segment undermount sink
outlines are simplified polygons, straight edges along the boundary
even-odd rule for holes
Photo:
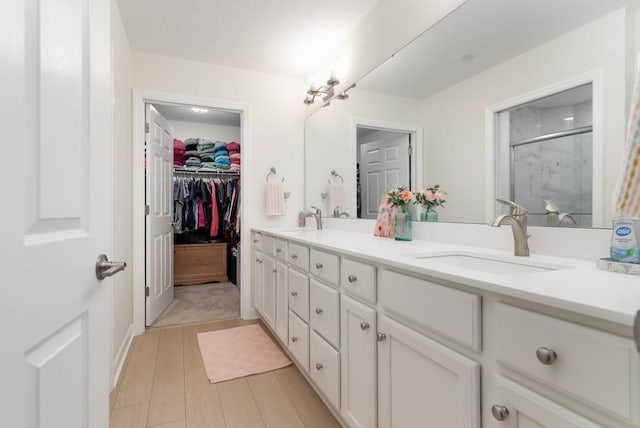
[[[457,252],[455,253],[437,254],[414,256],[415,259],[426,262],[427,264],[442,263],[452,266],[494,274],[505,275],[527,274],[545,272],[556,270],[570,268],[567,266],[556,265],[528,260],[514,260],[481,254]]]

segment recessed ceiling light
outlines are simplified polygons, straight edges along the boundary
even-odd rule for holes
[[[191,110],[197,113],[204,113],[208,111],[208,109],[200,108],[196,107],[192,107]]]
[[[564,120],[567,121],[573,121],[574,119],[574,117],[572,116],[568,116],[570,117],[565,117]]]
[[[475,57],[475,56],[471,54],[468,54],[461,57],[462,62],[463,61],[470,61],[476,58]]]

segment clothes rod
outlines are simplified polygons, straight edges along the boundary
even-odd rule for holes
[[[185,169],[174,169],[174,174],[180,174],[203,175],[219,175],[240,176],[240,172],[226,171],[198,169],[199,170]]]

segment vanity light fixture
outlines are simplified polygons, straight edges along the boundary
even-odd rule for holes
[[[335,75],[332,71],[330,76],[325,85],[320,86],[316,86],[312,83],[306,91],[306,95],[303,102],[308,105],[315,103],[315,98],[321,96],[325,102],[334,96],[334,87],[340,83],[339,79]]]
[[[191,107],[191,110],[197,113],[204,113],[208,112],[208,109],[201,108],[197,107]]]
[[[569,116],[569,117],[562,118],[566,121],[573,121],[574,119],[574,117],[573,116]]]

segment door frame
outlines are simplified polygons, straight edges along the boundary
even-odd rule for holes
[[[132,92],[132,163],[133,194],[132,205],[132,241],[133,245],[132,264],[132,291],[133,335],[139,335],[145,332],[145,244],[145,186],[144,177],[145,103],[168,103],[200,106],[212,109],[236,111],[241,114],[241,134],[242,148],[241,152],[242,178],[240,214],[242,219],[240,237],[241,246],[240,297],[240,316],[244,319],[251,319],[257,317],[251,307],[250,285],[251,269],[249,261],[251,254],[249,242],[250,227],[251,199],[246,196],[245,185],[252,182],[251,171],[247,166],[251,165],[250,122],[250,106],[246,104],[217,100],[171,94],[134,88]]]
[[[418,165],[424,165],[423,152],[423,131],[421,126],[398,123],[366,118],[362,118],[354,117],[351,122],[351,140],[354,143],[349,146],[353,148],[352,159],[358,160],[357,128],[360,127],[374,128],[378,130],[406,133],[411,134],[412,140],[411,170],[410,176],[413,187],[412,191],[423,189],[423,182],[424,172],[422,167],[418,169]],[[355,170],[355,165],[353,171],[353,182],[356,183]]]

